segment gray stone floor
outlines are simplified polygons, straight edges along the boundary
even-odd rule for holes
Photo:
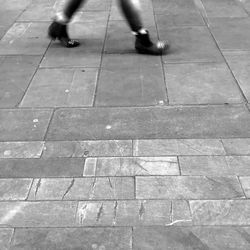
[[[250,60],[250,0],[142,0],[143,17],[152,37],[169,40],[171,44],[170,52],[162,57],[139,55],[134,52],[133,38],[117,8],[115,0],[90,0],[74,18],[69,30],[72,37],[79,38],[82,46],[68,50],[47,38],[47,29],[54,11],[62,5],[62,0],[0,0],[0,230],[0,249],[49,250],[63,249],[110,250],[186,250],[190,249],[245,250],[250,249]]]

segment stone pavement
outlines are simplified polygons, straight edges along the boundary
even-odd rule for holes
[[[115,0],[90,0],[70,25],[71,37],[81,38],[82,46],[72,49],[66,49],[47,38],[47,28],[54,10],[62,5],[60,0],[0,0],[0,214],[0,249],[23,250],[47,249],[121,250],[210,249],[227,250],[250,249],[250,77],[250,0],[141,0],[144,20],[154,38],[168,39],[172,45],[169,54],[162,57],[137,55],[132,47],[134,41],[126,24],[117,9]]]

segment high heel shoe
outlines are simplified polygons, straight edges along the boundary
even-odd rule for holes
[[[136,49],[138,53],[145,54],[157,55],[161,55],[166,54],[167,51],[169,47],[169,43],[165,41],[158,41],[157,43],[153,43],[150,38],[148,31],[147,30],[145,34],[136,34],[135,49]]]
[[[48,36],[53,40],[54,40],[58,39],[61,43],[64,46],[70,48],[76,47],[80,45],[79,41],[69,38],[67,31],[67,27],[66,24],[62,24],[58,22],[54,21],[53,21],[51,25],[49,26],[48,31]]]

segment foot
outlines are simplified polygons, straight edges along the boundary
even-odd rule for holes
[[[169,46],[168,42],[164,41],[159,41],[155,43],[152,42],[149,35],[148,31],[147,30],[145,34],[136,34],[135,49],[136,49],[138,53],[145,54],[157,55],[161,55],[166,54],[167,50],[168,50]]]
[[[79,41],[75,40],[69,38],[67,31],[67,27],[66,24],[62,24],[58,22],[54,21],[53,21],[51,25],[49,26],[48,31],[48,35],[51,39],[55,40],[58,39],[61,43],[64,46],[69,48],[76,47],[80,45]]]

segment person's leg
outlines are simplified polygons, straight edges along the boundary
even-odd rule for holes
[[[168,46],[169,46],[167,42],[163,42],[159,41],[157,43],[153,43],[150,38],[148,31],[144,28],[143,23],[141,17],[141,13],[140,0],[119,0],[119,5],[123,14],[125,17],[130,27],[132,32],[135,36],[136,38],[135,47],[136,49],[139,53],[152,54],[160,55],[165,53],[167,50]]]
[[[69,38],[67,31],[67,25],[70,21],[77,10],[85,1],[86,0],[68,0],[63,10],[63,11],[56,13],[55,19],[51,25],[50,26],[48,32],[49,38],[50,36],[53,40],[57,39],[60,40],[63,46],[68,47],[75,47],[79,45],[79,41],[75,40]]]

